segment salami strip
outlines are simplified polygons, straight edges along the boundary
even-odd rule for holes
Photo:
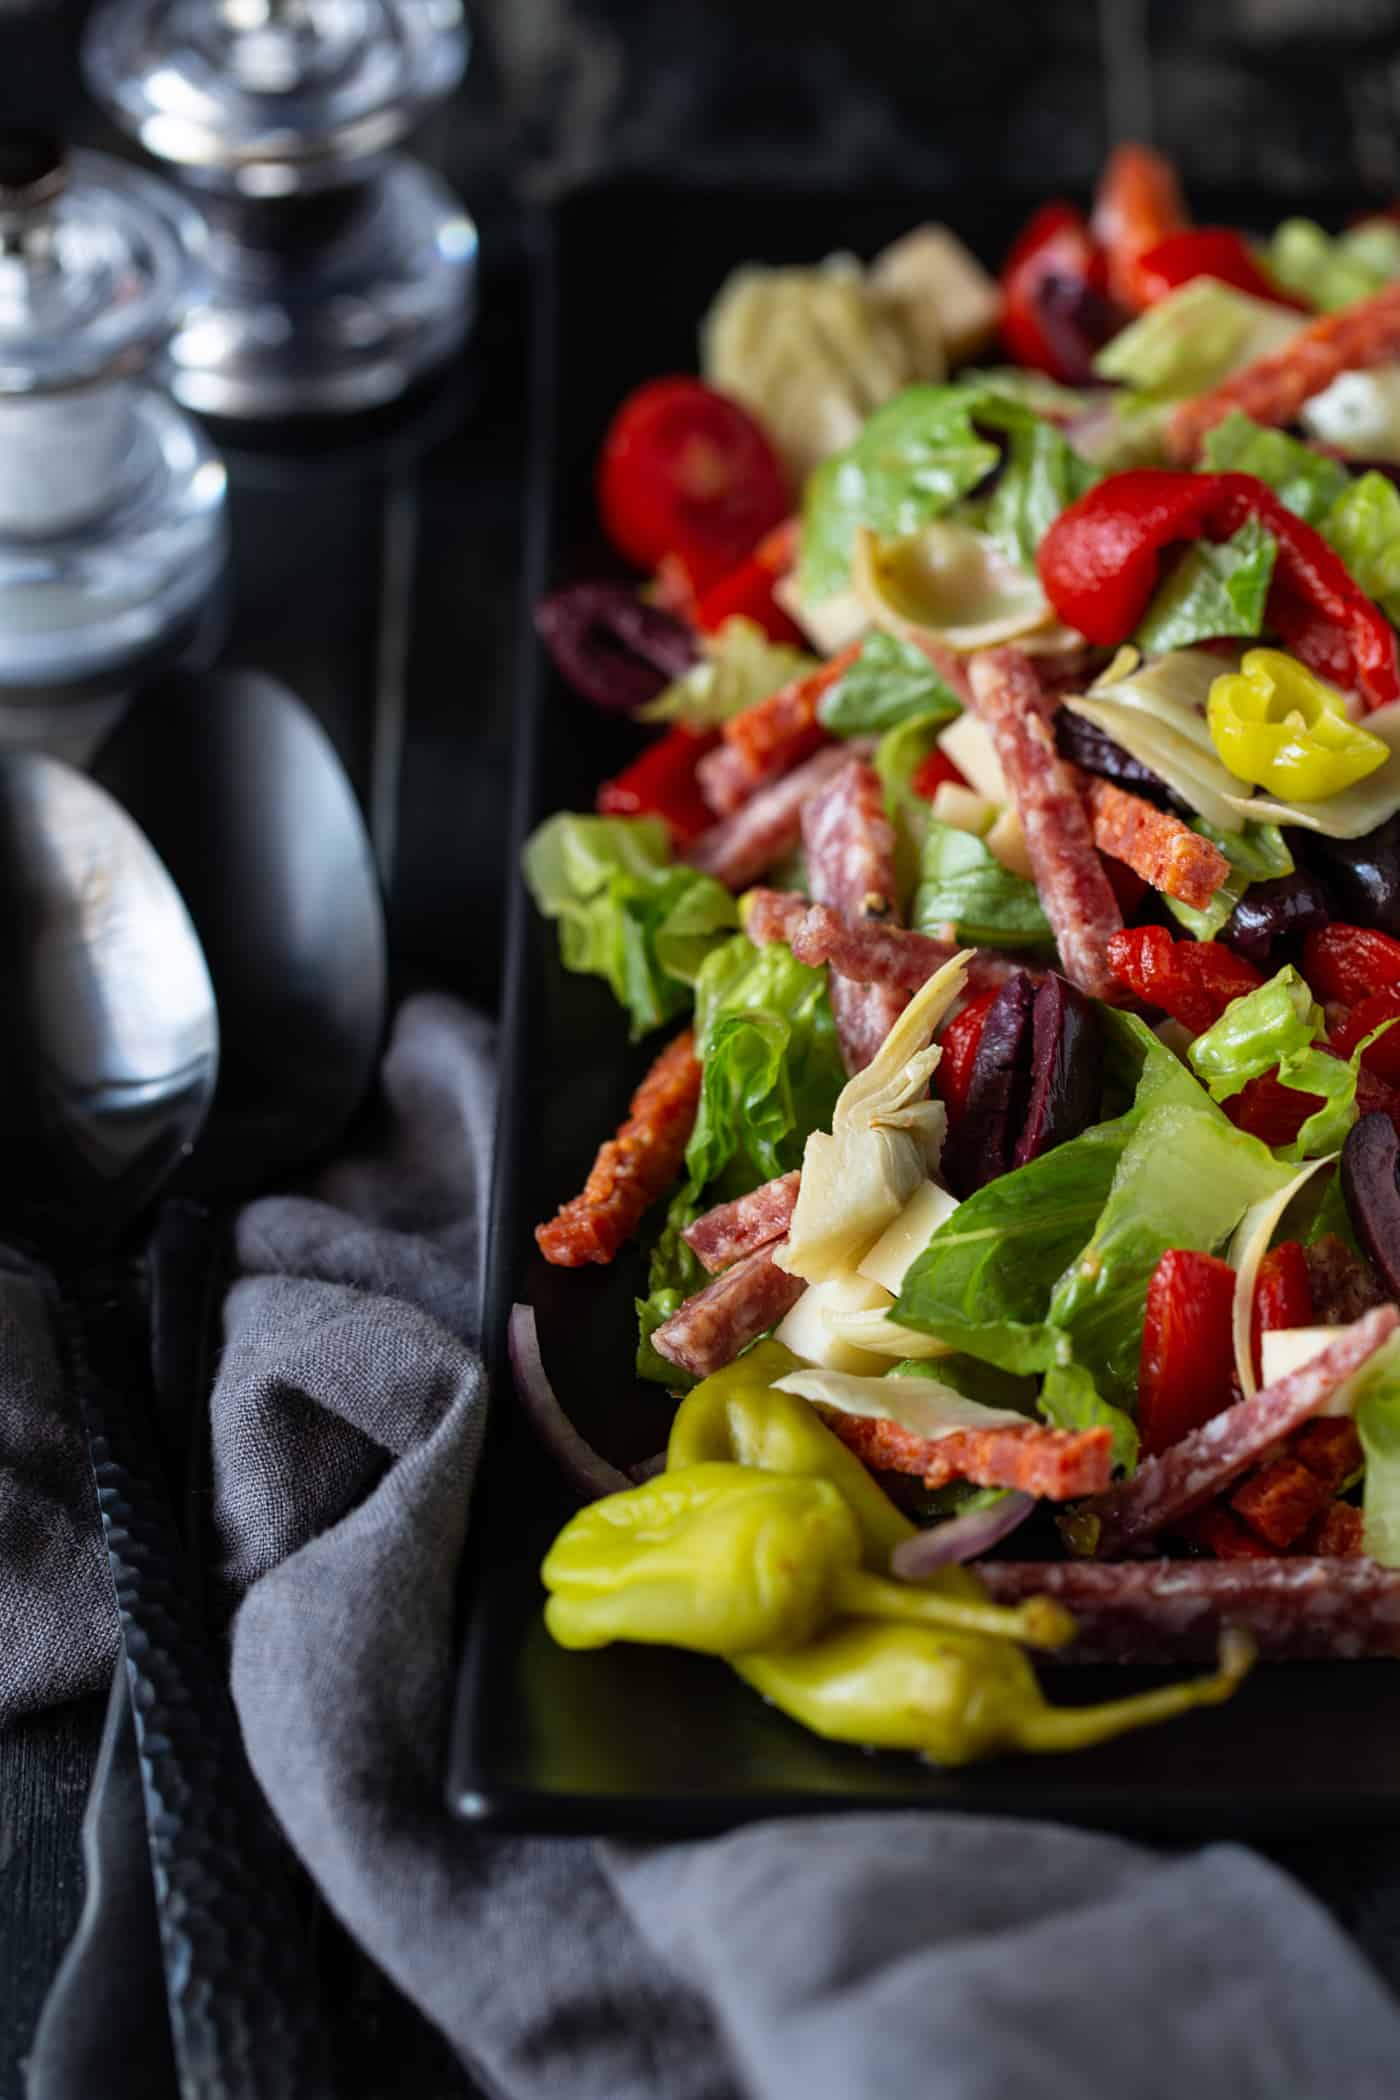
[[[1230,864],[1221,850],[1176,817],[1105,779],[1095,778],[1087,781],[1086,794],[1095,847],[1125,863],[1158,891],[1202,911],[1230,874]]]
[[[1338,312],[1317,317],[1277,351],[1253,361],[1214,388],[1180,405],[1167,426],[1166,448],[1173,465],[1194,465],[1206,433],[1233,411],[1240,410],[1259,423],[1280,427],[1293,423],[1303,405],[1345,371],[1367,369],[1400,357],[1400,285],[1393,284]]]
[[[683,1231],[682,1237],[709,1273],[715,1275],[760,1248],[770,1246],[786,1234],[796,1202],[801,1170],[794,1170],[738,1198],[708,1210]]]
[[[754,786],[741,753],[722,743],[697,760],[696,777],[706,804],[717,816],[724,817],[739,809],[753,794]]]
[[[867,1465],[874,1469],[914,1474],[931,1490],[961,1479],[983,1486],[1015,1488],[1049,1500],[1061,1501],[1099,1492],[1108,1483],[1112,1469],[1111,1432],[1106,1428],[1069,1431],[1027,1422],[1025,1426],[956,1431],[934,1438],[923,1437],[891,1421],[844,1414],[837,1410],[820,1410],[829,1428]]]
[[[1012,1605],[1030,1596],[1048,1595],[1068,1609],[1078,1625],[1075,1641],[1056,1652],[1055,1662],[1173,1663],[1213,1657],[1220,1629],[1229,1625],[1250,1633],[1263,1659],[1290,1660],[1400,1656],[1400,1570],[1385,1568],[1366,1558],[1299,1556],[1256,1559],[1154,1561],[1109,1565],[1098,1562],[978,1562],[977,1573],[995,1602]]]
[[[801,835],[801,811],[808,796],[849,762],[853,744],[827,746],[701,834],[687,849],[683,859],[737,893],[748,887],[797,846]]]
[[[1395,1327],[1400,1315],[1394,1306],[1382,1306],[1337,1333],[1337,1340],[1286,1377],[1217,1415],[1161,1454],[1144,1461],[1135,1476],[1088,1504],[1083,1514],[1098,1518],[1097,1556],[1107,1560],[1132,1551],[1210,1502],[1241,1475],[1268,1457],[1274,1445],[1323,1410],[1330,1397],[1375,1351]]]
[[[1023,651],[1007,647],[978,653],[971,661],[970,678],[975,708],[990,730],[1019,814],[1043,907],[1054,931],[1064,974],[1083,991],[1111,1003],[1119,1003],[1127,995],[1106,962],[1105,943],[1124,923],[1096,850],[1077,770],[1058,757],[1044,694],[1033,664]]]
[[[745,907],[745,930],[758,946],[782,941],[798,960],[815,967],[829,963],[850,980],[886,985],[900,992],[904,1002],[959,951],[954,946],[911,931],[872,922],[851,924],[829,906],[814,906],[795,893],[759,889],[752,892]],[[1010,957],[976,950],[968,966],[968,994],[995,987],[1020,966]]]
[[[758,1248],[687,1300],[651,1336],[653,1347],[665,1358],[701,1379],[726,1366],[749,1344],[780,1320],[807,1288],[803,1279],[787,1275],[773,1263],[777,1244]]]
[[[835,684],[859,654],[864,639],[848,646],[816,671],[800,676],[734,716],[723,725],[724,748],[736,762],[734,778],[748,781],[748,794],[783,775],[829,739],[817,712],[822,695]]]
[[[802,814],[802,834],[810,891],[816,903],[837,909],[850,924],[898,925],[893,829],[885,813],[882,783],[871,764],[854,758],[805,803]],[[853,1075],[870,1064],[907,1001],[897,990],[883,984],[845,977],[833,959],[830,993],[837,1034],[847,1071]]]
[[[678,1175],[699,1105],[702,1069],[694,1054],[692,1031],[686,1029],[659,1054],[633,1096],[626,1121],[600,1149],[582,1193],[563,1205],[554,1219],[536,1228],[536,1240],[547,1261],[562,1266],[609,1263],[632,1235],[646,1210],[667,1190]]]

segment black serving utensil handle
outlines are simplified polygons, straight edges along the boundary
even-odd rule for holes
[[[101,1912],[102,1890],[117,1910],[128,1902],[132,1875],[153,1876],[171,2039],[181,2100],[319,2100],[334,2090],[315,1970],[287,1854],[252,1776],[199,1598],[198,1581],[173,1513],[166,1476],[188,1446],[189,1426],[181,1436],[173,1388],[153,1415],[148,1378],[129,1376],[143,1341],[131,1318],[130,1294],[88,1280],[80,1306],[72,1295],[59,1295],[59,1321],[87,1435],[122,1628],[122,1657],[144,1798],[146,1858],[136,1856],[132,1817],[117,1815],[99,1796],[88,1817],[98,1914],[83,1923],[93,1944],[112,1937]],[[200,1359],[201,1313],[217,1281],[212,1222],[187,1211],[164,1219],[154,1247],[153,1304],[163,1304],[162,1337],[152,1345],[155,1365],[183,1378]],[[119,1725],[108,1715],[113,1755],[99,1772],[110,1788],[121,1780]],[[54,2086],[42,2100],[77,2100],[77,2089]],[[207,1385],[183,1387],[190,1414]],[[63,2012],[50,2006],[45,2024],[62,2023]],[[125,1361],[127,1377],[108,1372]]]

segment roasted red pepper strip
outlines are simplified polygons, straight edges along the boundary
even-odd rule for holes
[[[771,640],[804,647],[807,637],[774,598],[774,586],[793,569],[796,547],[796,524],[791,519],[766,536],[751,556],[703,593],[694,607],[694,622],[703,632],[716,632],[731,617],[744,617],[759,625]]]
[[[1114,297],[1132,312],[1151,303],[1139,276],[1141,258],[1189,226],[1189,216],[1172,163],[1164,155],[1136,142],[1123,142],[1111,153],[1100,181],[1094,204],[1093,231],[1104,250],[1109,287]]]
[[[1400,941],[1378,931],[1335,921],[1325,927],[1308,932],[1304,943],[1302,972],[1316,998],[1324,1004],[1336,1002],[1351,1007],[1385,987],[1400,983]]]
[[[1349,1058],[1361,1042],[1376,1029],[1387,1023],[1394,1024],[1363,1053],[1362,1062],[1364,1068],[1390,1084],[1400,1084],[1400,984],[1389,984],[1374,992],[1349,1011],[1331,1034],[1331,1045],[1342,1058]]]
[[[678,725],[643,752],[631,765],[599,787],[595,801],[600,815],[657,815],[667,823],[677,844],[689,843],[713,823],[713,814],[702,794],[696,775],[696,762],[719,742],[718,732],[696,732]]]
[[[1106,943],[1106,955],[1111,970],[1134,994],[1181,1023],[1195,1035],[1212,1026],[1234,999],[1256,988],[1264,979],[1250,963],[1219,943],[1174,939],[1160,926],[1147,926],[1115,932]]]
[[[969,785],[964,775],[952,760],[940,749],[935,747],[914,772],[910,784],[912,791],[921,798],[932,802],[939,786],[945,783],[965,787]]]
[[[1209,227],[1183,230],[1168,236],[1138,258],[1134,274],[1137,297],[1146,305],[1155,304],[1178,287],[1198,277],[1208,276],[1259,299],[1310,312],[1273,282],[1259,267],[1243,237],[1232,228]]]
[[[1382,611],[1360,591],[1339,557],[1315,531],[1287,509],[1264,482],[1238,473],[1200,474],[1164,469],[1142,469],[1111,476],[1085,493],[1059,516],[1041,543],[1037,560],[1044,588],[1061,619],[1099,645],[1112,646],[1129,639],[1145,613],[1158,581],[1163,552],[1179,542],[1228,539],[1248,518],[1255,518],[1275,537],[1278,548],[1266,612],[1267,623],[1303,662],[1334,684],[1359,691],[1373,708],[1400,698],[1395,633]]]
[[[1305,1251],[1298,1241],[1285,1241],[1265,1254],[1259,1268],[1252,1311],[1251,1345],[1256,1378],[1262,1379],[1261,1341],[1263,1333],[1313,1324],[1313,1299]]]
[[[1139,1371],[1138,1424],[1144,1455],[1157,1455],[1231,1404],[1232,1322],[1235,1275],[1229,1264],[1206,1253],[1170,1249],[1158,1262],[1148,1287]]]
[[[1104,255],[1081,211],[1065,200],[1053,200],[1038,208],[1009,252],[1001,277],[1004,304],[1001,325],[1002,345],[1016,362],[1045,372],[1066,384],[1083,384],[1092,377],[1092,353],[1113,330],[1114,315],[1106,303],[1107,273]],[[1074,309],[1077,304],[1088,309],[1093,323],[1087,329]]]
[[[952,1119],[959,1117],[965,1105],[977,1052],[988,1010],[998,993],[994,987],[967,1002],[947,1025],[940,1039],[941,1059],[936,1071],[935,1083]]]

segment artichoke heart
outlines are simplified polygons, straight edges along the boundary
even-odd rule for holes
[[[970,652],[1058,627],[1055,614],[1036,577],[1008,558],[988,536],[965,525],[941,519],[904,538],[883,541],[863,527],[855,536],[853,574],[856,591],[874,624],[914,642],[924,633],[957,651]]]

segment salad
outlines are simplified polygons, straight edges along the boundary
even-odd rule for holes
[[[602,976],[656,1057],[586,1182],[535,1235],[553,1265],[603,1264],[640,1242],[637,1372],[655,1388],[661,1457],[635,1481],[603,1462],[558,1418],[527,1306],[511,1322],[519,1385],[590,1496],[544,1561],[549,1629],[567,1646],[659,1641],[720,1656],[763,1696],[825,1736],[956,1762],[1005,1749],[1069,1749],[1228,1696],[1252,1658],[1400,1656],[1400,209],[1334,233],[1295,219],[1264,240],[1194,223],[1169,164],[1130,144],[1113,153],[1089,217],[1061,201],[1039,210],[993,279],[945,227],[922,226],[872,261],[738,269],[704,319],[701,376],[659,377],[620,405],[598,464],[602,524],[642,581],[575,584],[539,606],[539,634],[581,697],[637,719],[639,753],[584,812],[551,815],[527,843],[524,874],[569,969]],[[1214,1665],[1098,1707],[1047,1702],[1030,1652],[1074,1660]]]

